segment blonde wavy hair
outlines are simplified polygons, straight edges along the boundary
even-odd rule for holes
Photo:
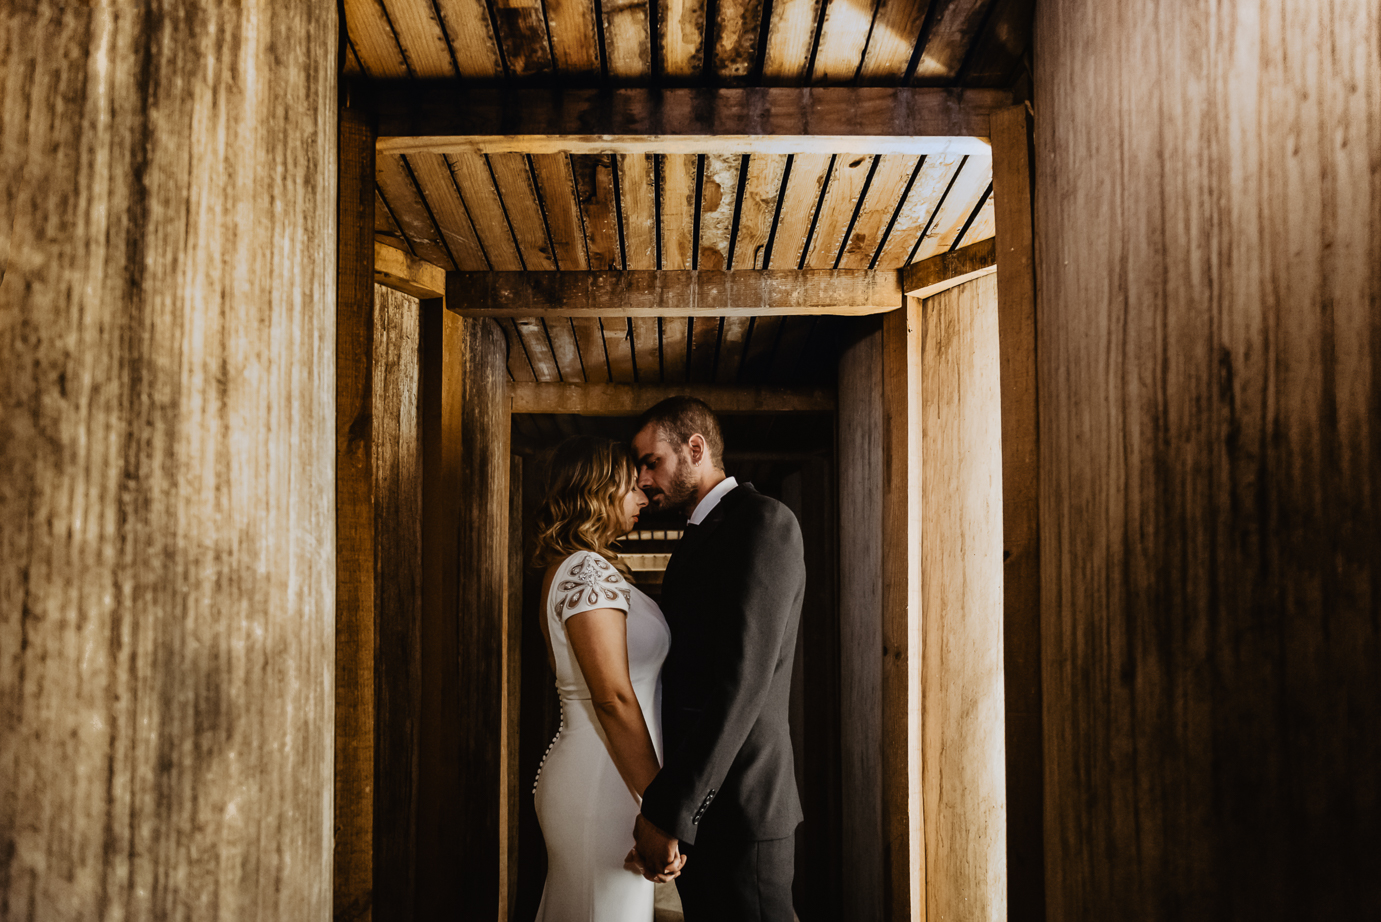
[[[621,536],[620,503],[625,494],[636,486],[635,456],[628,446],[613,440],[592,436],[574,436],[561,443],[555,450],[548,467],[546,495],[536,515],[536,536],[533,566],[544,568],[582,550],[597,553],[615,565],[629,579],[630,571],[609,546]]]

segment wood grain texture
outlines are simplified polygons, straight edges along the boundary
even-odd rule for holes
[[[887,155],[879,161],[840,254],[838,268],[870,268],[888,230],[890,221],[897,212],[918,165],[920,157],[913,155]]]
[[[907,264],[936,208],[963,160],[961,156],[926,156],[895,217],[893,224],[876,258],[875,266],[880,269],[900,268]]]
[[[749,159],[737,224],[732,267],[739,269],[766,269],[767,248],[772,232],[787,159],[785,155],[757,154]]]
[[[713,381],[719,345],[722,318],[715,316],[698,316],[691,319],[690,340],[690,347],[687,372],[687,380],[697,383],[708,383]]]
[[[337,203],[337,16],[335,4],[246,3],[242,10],[193,1],[160,13],[75,5],[9,4],[0,20],[0,217],[7,246],[0,256],[0,820],[0,915],[15,920],[250,918],[323,922],[331,917],[335,502],[336,208],[350,210],[360,264],[372,253],[374,196],[365,170],[345,203]],[[369,273],[351,264],[349,285],[373,286]]]
[[[641,383],[656,383],[662,381],[660,333],[658,317],[638,317],[630,319],[635,364],[636,380]]]
[[[333,914],[337,917],[372,919],[376,740],[375,664],[377,649],[373,483],[373,381],[375,302],[372,261],[374,138],[371,115],[357,108],[341,111],[339,133],[338,258],[336,328],[336,499],[335,744]]]
[[[968,157],[948,188],[913,256],[913,260],[921,260],[950,250],[955,244],[968,219],[991,183],[992,168],[990,155]]]
[[[499,197],[516,241],[523,266],[530,271],[551,271],[557,268],[533,177],[526,157],[521,154],[492,154],[488,158],[490,168]]]
[[[569,155],[562,153],[550,154],[534,154],[529,157],[546,217],[546,222],[558,269],[569,271],[588,269],[588,261],[585,246],[585,237],[571,169]]]
[[[462,815],[456,790],[461,728],[455,717],[459,701],[458,579],[458,525],[467,501],[461,477],[463,334],[466,321],[446,310],[440,298],[420,302],[419,424],[422,458],[421,536],[422,594],[420,637],[421,698],[418,731],[418,777],[416,835],[416,918],[432,918],[461,915],[464,896],[455,888],[454,834]]]
[[[932,297],[944,290],[966,282],[982,274],[995,271],[997,263],[997,247],[992,237],[981,242],[934,256],[909,265],[902,271],[902,288],[909,295],[924,298]]]
[[[455,264],[432,218],[425,201],[418,189],[404,157],[379,155],[376,160],[376,186],[416,256],[445,269],[454,269]]]
[[[544,6],[550,43],[556,72],[564,76],[590,79],[600,75],[601,66],[594,0],[545,0]]]
[[[790,171],[786,179],[775,236],[772,242],[769,268],[785,270],[801,268],[803,253],[820,198],[821,192],[831,167],[832,157],[827,154],[799,154],[791,158]]]
[[[646,154],[618,155],[616,162],[624,237],[624,269],[658,269],[658,261],[655,165],[654,156]]]
[[[397,223],[390,212],[386,203],[376,188],[375,223],[375,237],[376,243],[381,243],[410,252],[409,245]]]
[[[841,510],[849,511],[839,519],[841,795],[842,799],[841,864],[842,918],[864,922],[879,922],[883,917],[884,868],[881,759],[883,734],[881,688],[882,655],[882,551],[883,451],[881,317],[859,322],[862,332],[842,351],[838,374],[838,496]]]
[[[859,69],[858,79],[866,82],[899,81],[905,74],[920,36],[925,18],[933,0],[879,0],[863,61]]]
[[[507,365],[510,381],[533,382],[537,380],[532,363],[529,362],[522,335],[519,331],[513,318],[504,318],[499,323],[504,333],[507,347]]]
[[[451,836],[452,887],[464,897],[465,915],[507,918],[507,886],[500,873],[508,850],[506,808],[510,778],[506,768],[504,746],[508,672],[507,579],[510,422],[506,398],[505,345],[503,333],[493,320],[466,320],[463,330],[460,489],[467,501],[457,542],[459,691],[455,714],[466,715],[459,723],[460,744],[452,795],[458,802],[463,837]]]
[[[921,752],[924,807],[926,918],[984,921],[1007,917],[1007,882],[1003,656],[1003,503],[999,336],[996,279],[991,274],[922,301],[921,408],[921,595],[922,627]]]
[[[932,15],[933,21],[915,71],[914,80],[919,84],[942,84],[953,80],[958,74],[965,55],[976,35],[987,8],[994,0],[935,0],[936,8]]]
[[[851,83],[857,75],[866,49],[878,0],[864,0],[856,2],[825,2],[824,20],[817,43],[814,68],[811,83],[824,86]]]
[[[628,88],[607,90],[563,89],[468,89],[422,86],[409,93],[390,94],[380,100],[380,153],[447,152],[618,152],[670,150],[678,143],[689,153],[812,152],[937,152],[946,145],[956,152],[986,153],[989,115],[1010,103],[1010,94],[999,90],[875,87]],[[577,149],[576,144],[594,145],[589,149]],[[619,151],[617,141],[631,149]]]
[[[455,69],[448,41],[432,4],[417,3],[412,0],[382,0],[387,22],[407,64],[409,74],[418,79],[447,79],[455,76]],[[376,18],[369,23],[371,30],[378,29],[380,22]]]
[[[666,317],[661,319],[662,366],[663,380],[670,383],[683,382],[687,380],[687,366],[690,330],[690,322],[688,318]]]
[[[822,0],[775,0],[771,7],[768,40],[763,52],[763,81],[768,86],[792,86],[804,84],[808,76],[810,55],[815,39],[817,21],[823,4]]]
[[[695,154],[669,154],[659,157],[658,185],[661,228],[661,270],[689,270],[695,268],[695,220],[697,205],[696,197],[699,165],[699,157]]]
[[[573,330],[571,318],[552,318],[544,323],[548,341],[559,372],[561,382],[578,383],[586,380],[581,360],[579,344]]]
[[[763,0],[736,0],[717,4],[711,69],[719,81],[730,84],[743,83],[751,77],[757,61],[763,6]]]
[[[371,78],[405,78],[409,76],[407,63],[388,23],[386,12],[380,0],[343,0],[341,8],[352,47],[364,72]]]
[[[883,918],[892,922],[911,922],[926,919],[927,902],[921,890],[929,875],[924,806],[921,784],[920,669],[923,656],[920,572],[920,444],[921,430],[920,407],[920,301],[909,297],[905,307],[883,315],[881,347],[882,373],[882,458],[881,623],[882,659],[880,674],[882,742],[881,777],[883,840]]]
[[[629,83],[649,76],[651,71],[651,45],[649,19],[649,0],[610,0],[601,4],[608,76],[615,84]]]
[[[586,236],[586,248],[590,269],[594,271],[624,269],[619,237],[619,220],[615,200],[613,155],[608,154],[574,155],[570,158]]]
[[[474,190],[463,192],[457,185],[457,179],[443,154],[419,153],[406,158],[418,189],[426,201],[427,209],[441,234],[443,245],[457,267],[465,271],[479,271],[499,264],[513,270],[520,266],[505,224],[500,225],[506,237],[495,239],[492,202],[478,199]],[[464,198],[465,193],[479,206],[473,215]],[[462,173],[467,180],[470,173],[462,166]],[[484,234],[477,233],[482,227]]]
[[[529,78],[550,73],[554,69],[543,4],[529,0],[505,0],[491,7],[496,24],[498,42],[506,64],[506,75],[515,78]]]
[[[742,156],[737,154],[706,155],[703,161],[703,178],[701,182],[700,215],[697,269],[727,269],[731,260],[730,250],[736,207]]]
[[[379,243],[376,237],[373,247],[374,253],[374,283],[411,295],[415,298],[435,298],[444,296],[445,270],[412,256],[404,251]]]
[[[858,202],[864,192],[876,158],[868,155],[842,155],[835,158],[826,189],[818,209],[816,223],[802,267],[806,269],[834,269],[850,231]]]
[[[375,285],[372,439],[376,637],[375,678],[375,716],[372,917],[409,919],[414,915],[418,733],[421,704],[421,443],[419,431],[419,303],[415,297]]]
[[[706,0],[655,0],[658,5],[658,38],[663,76],[672,80],[685,81],[699,76],[703,68],[706,14]]]
[[[632,351],[631,330],[627,318],[604,317],[597,321],[600,325],[605,355],[607,359],[611,381],[619,383],[632,383],[637,379]]]
[[[958,248],[969,246],[979,241],[992,238],[995,233],[995,202],[990,191],[982,200],[981,204],[970,220],[968,227],[952,246]]]
[[[514,317],[510,329],[517,331],[523,350],[538,382],[553,383],[561,380],[561,375],[541,318],[529,317]]]
[[[1381,890],[1372,859],[1381,812],[1381,701],[1376,694],[1376,665],[1381,657],[1381,180],[1381,21],[1373,4],[1268,0],[1150,6],[1054,0],[1038,5],[1035,77],[1042,606],[1047,896],[1053,919],[1366,918],[1381,915]]]
[[[850,270],[674,271],[447,273],[447,307],[465,316],[522,317],[685,317],[811,314],[857,315],[892,311],[902,298],[899,273]]]
[[[747,316],[726,316],[721,322],[719,353],[716,366],[716,382],[728,385],[737,381],[750,329],[754,318]]]
[[[504,207],[485,155],[457,154],[444,157],[449,177],[438,172],[434,177],[424,178],[419,168],[415,168],[422,191],[431,203],[444,232],[453,225],[457,231],[468,225],[478,239],[489,267],[499,271],[516,271],[524,269]],[[438,206],[438,201],[456,203],[452,189],[459,192],[459,207],[453,220],[448,220]],[[452,248],[459,267],[466,260]],[[465,222],[460,219],[462,210],[468,217]],[[440,195],[432,193],[436,188]]]
[[[584,380],[590,383],[607,383],[610,379],[609,365],[604,343],[603,335],[599,319],[590,317],[569,318],[580,351]]]
[[[823,388],[740,387],[720,385],[645,385],[605,384],[601,385],[539,384],[511,383],[508,390],[511,412],[515,414],[570,414],[586,416],[636,416],[667,397],[683,394],[699,397],[723,414],[798,412],[831,413],[836,405],[833,393]]]
[[[491,80],[501,77],[504,72],[493,27],[484,0],[433,0],[432,5],[439,15],[452,50],[458,74],[463,78],[474,80]]]
[[[996,250],[1001,388],[1003,524],[1003,637],[1006,757],[1008,915],[1015,922],[1045,920],[1040,618],[1041,584],[1039,529],[1039,468],[1035,254],[1030,115],[1023,105],[995,115],[994,189],[1003,195],[994,211],[1003,244]]]

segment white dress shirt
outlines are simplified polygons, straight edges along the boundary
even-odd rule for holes
[[[689,518],[688,524],[699,525],[709,514],[727,493],[736,488],[738,484],[735,477],[729,476],[714,487],[696,506]]]

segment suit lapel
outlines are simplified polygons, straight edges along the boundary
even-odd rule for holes
[[[725,519],[728,514],[748,493],[757,492],[751,483],[742,483],[723,496],[720,501],[700,525],[689,528],[678,544],[668,564],[664,582],[674,585],[675,576],[692,561],[697,552],[704,547],[706,542]]]

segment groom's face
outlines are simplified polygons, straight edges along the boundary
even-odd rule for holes
[[[697,497],[697,476],[687,446],[674,446],[664,438],[656,427],[648,426],[639,432],[632,442],[638,461],[638,485],[647,496],[649,508],[656,510],[687,511]]]

